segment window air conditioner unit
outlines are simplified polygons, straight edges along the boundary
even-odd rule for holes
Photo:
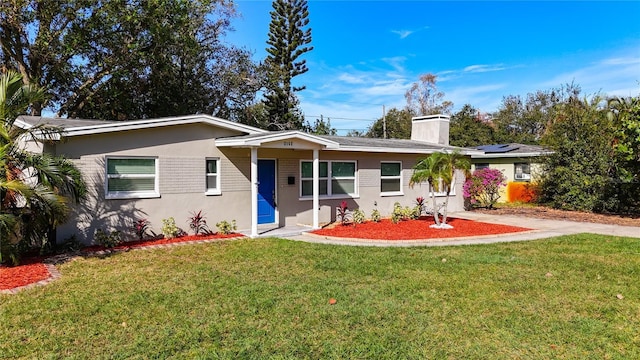
[[[530,180],[530,174],[515,174],[515,179],[520,180]]]

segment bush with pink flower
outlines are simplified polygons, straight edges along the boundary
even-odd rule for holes
[[[472,175],[466,181],[463,186],[463,193],[464,197],[469,199],[472,206],[477,207],[483,207],[492,209],[493,207],[500,197],[500,188],[506,185],[506,177],[499,169],[485,168],[474,171]]]

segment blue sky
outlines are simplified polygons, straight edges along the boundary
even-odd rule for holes
[[[309,72],[294,78],[294,84],[308,86],[298,94],[305,117],[311,121],[323,114],[342,135],[351,129],[364,130],[382,114],[382,106],[403,108],[405,104],[404,93],[424,72],[438,75],[438,88],[445,93],[445,99],[453,102],[455,112],[468,103],[483,112],[491,112],[498,109],[505,95],[520,95],[558,87],[571,82],[580,85],[587,96],[597,93],[622,96],[637,96],[640,92],[640,1],[605,2],[591,1],[538,1],[534,2],[506,1],[437,2],[431,1],[332,1],[310,0],[309,7],[313,50],[305,55]],[[255,60],[264,59],[272,1],[260,0],[248,1],[238,0],[237,6],[240,16],[231,23],[235,30],[227,35],[227,42],[253,51]]]

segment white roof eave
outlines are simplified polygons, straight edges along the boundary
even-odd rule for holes
[[[231,147],[258,147],[266,143],[291,139],[297,139],[310,142],[319,145],[323,146],[327,149],[337,149],[340,145],[336,142],[312,135],[296,131],[295,132],[277,133],[267,134],[249,138],[228,138],[216,139],[216,146]]]
[[[330,149],[333,150],[343,151],[360,152],[368,152],[385,153],[422,154],[430,154],[441,151],[449,151],[453,149],[431,149],[403,148],[381,147],[373,147],[351,146],[345,146],[343,145],[336,149]],[[470,156],[482,154],[482,152],[471,150],[461,150],[460,152],[461,154]]]
[[[548,155],[554,152],[539,152],[517,153],[491,153],[487,154],[482,152],[478,155],[472,155],[472,159],[478,159],[501,158],[517,158],[534,157],[538,157]]]
[[[151,119],[117,122],[112,122],[104,124],[70,127],[65,129],[66,136],[77,136],[113,132],[152,128],[176,125],[180,125],[198,123],[203,123],[221,127],[227,129],[234,130],[250,134],[254,134],[267,133],[268,131],[241,124],[207,115],[192,115],[194,116],[175,117],[171,118]]]

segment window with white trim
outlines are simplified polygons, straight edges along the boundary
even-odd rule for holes
[[[302,161],[300,169],[301,169],[301,197],[311,197],[313,194],[313,162],[307,161]],[[319,196],[328,196],[328,163],[325,161],[319,161]]]
[[[514,166],[514,179],[517,181],[530,181],[531,179],[530,164],[526,163],[515,163]]]
[[[106,157],[106,197],[111,199],[120,198],[144,198],[159,197],[157,158],[151,157],[139,157],[135,158],[129,157]]]
[[[319,195],[323,197],[338,197],[357,196],[356,176],[357,170],[357,166],[355,161],[319,161],[319,184],[320,186]],[[310,198],[313,194],[313,161],[301,161],[300,172],[300,196],[304,198]]]
[[[391,161],[387,162],[381,162],[380,167],[381,172],[380,179],[380,191],[382,195],[402,195],[402,162],[398,161]]]
[[[217,158],[207,158],[206,161],[206,195],[217,195],[221,194],[220,183],[220,160]]]
[[[478,163],[473,166],[475,166],[475,170],[479,170],[489,168],[489,163]]]

